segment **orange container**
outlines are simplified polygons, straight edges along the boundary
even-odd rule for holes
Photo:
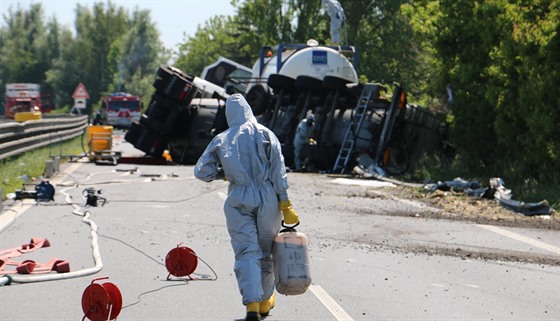
[[[105,151],[110,151],[112,147],[112,139],[113,127],[111,126],[93,125],[88,127],[87,134],[87,144],[89,148],[89,152],[93,153]]]

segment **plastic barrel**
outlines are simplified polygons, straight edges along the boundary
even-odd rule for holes
[[[280,231],[274,239],[273,248],[274,271],[275,275],[276,290],[280,293],[286,295],[293,295],[304,294],[311,283],[310,268],[308,250],[308,240],[306,235],[293,229],[288,228]]]
[[[112,138],[113,126],[93,125],[88,127],[87,134],[87,141],[90,153],[93,153],[103,151],[110,150],[112,146]]]

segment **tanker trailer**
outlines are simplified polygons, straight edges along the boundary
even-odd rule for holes
[[[306,44],[283,44],[273,47],[263,47],[259,59],[253,66],[252,83],[248,85],[246,97],[259,121],[275,132],[283,146],[283,154],[289,167],[293,165],[293,139],[298,123],[311,113],[316,117],[312,137],[316,144],[304,146],[302,153],[307,171],[343,171],[355,162],[355,153],[364,153],[375,154],[380,144],[379,139],[387,114],[398,97],[392,94],[403,90],[399,84],[360,84],[358,80],[356,49],[351,46],[344,47],[319,45],[316,41],[311,40]],[[387,119],[387,124],[394,124],[394,112],[391,120]]]
[[[315,114],[315,127],[313,137],[318,144],[313,148],[318,158],[323,159],[318,155],[333,148],[331,140],[342,135],[334,133],[340,126],[334,127],[335,118],[340,122],[348,121],[341,116],[336,117],[340,110],[344,110],[352,104],[353,97],[347,97],[346,84],[358,83],[357,71],[353,63],[357,61],[357,54],[354,47],[350,46],[345,47],[320,45],[313,39],[304,44],[280,44],[276,46],[266,46],[262,48],[258,61],[253,66],[252,83],[248,84],[246,97],[259,121],[275,132],[283,146],[283,152],[288,166],[293,165],[293,139],[298,123],[310,113]]]
[[[355,162],[356,154],[369,154],[381,163],[381,158],[375,155],[385,146],[397,113],[386,113],[396,106],[395,101],[399,100],[402,88],[399,84],[392,88],[385,84],[359,84],[356,70],[351,61],[355,59],[354,47],[321,46],[313,42],[305,44],[282,44],[276,47],[263,47],[259,59],[253,66],[251,79],[247,85],[246,96],[259,122],[273,130],[281,141],[287,167],[293,164],[293,138],[298,122],[312,112],[315,116],[316,123],[312,137],[318,143],[305,146],[303,152],[307,171],[344,171]],[[139,121],[130,126],[125,139],[150,156],[160,157],[167,148],[174,162],[181,164],[194,164],[212,138],[227,128],[224,100],[229,96],[222,87],[169,66],[161,66],[158,70],[158,77],[153,85],[156,89],[146,112]],[[389,114],[396,115],[388,118]]]

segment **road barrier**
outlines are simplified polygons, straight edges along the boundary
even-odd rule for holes
[[[0,124],[0,160],[26,152],[34,149],[74,138],[82,134],[88,124],[88,116],[62,116],[54,118],[47,118],[40,120],[32,120],[21,123],[15,123],[15,122]]]

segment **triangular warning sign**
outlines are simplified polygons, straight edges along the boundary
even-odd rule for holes
[[[77,99],[89,99],[89,95],[85,87],[82,83],[79,83],[79,84],[76,88],[72,96],[72,98]]]

